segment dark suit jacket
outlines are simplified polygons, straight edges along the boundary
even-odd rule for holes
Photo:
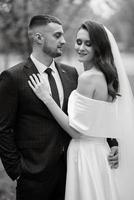
[[[38,72],[30,58],[28,61],[24,63],[19,64],[2,73],[0,77],[0,155],[4,166],[9,176],[14,179],[22,173],[25,174],[42,174],[42,172],[46,172],[58,162],[62,153],[63,149],[66,149],[70,140],[70,136],[66,133],[62,129],[55,120],[45,105],[42,101],[38,99],[31,89],[28,84],[29,75],[33,74],[33,73],[37,74]],[[64,94],[63,110],[66,114],[67,110],[67,106],[68,98],[72,90],[76,89],[78,75],[75,69],[71,67],[61,64],[56,64],[63,86]]]
[[[34,176],[40,176],[44,175],[53,167],[57,164],[63,152],[63,149],[67,149],[70,140],[70,136],[66,133],[63,130],[58,124],[42,101],[38,99],[31,89],[28,84],[29,76],[34,73],[37,74],[38,72],[31,59],[26,60],[28,61],[19,64],[3,72],[0,77],[0,156],[7,173],[13,180],[17,178],[20,174]],[[64,94],[63,110],[66,114],[67,108],[68,98],[72,90],[73,90],[77,87],[77,83],[78,75],[75,69],[71,67],[61,64],[56,64],[63,86]],[[115,145],[114,141],[112,141],[111,145]]]

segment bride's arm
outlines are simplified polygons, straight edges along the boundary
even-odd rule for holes
[[[45,80],[42,75],[38,74],[38,78],[34,73],[33,76],[30,76],[30,81],[28,81],[29,85],[33,91],[37,96],[37,97],[43,101],[43,102],[48,108],[56,120],[63,129],[73,138],[80,139],[78,138],[82,137],[82,134],[81,134],[77,131],[71,127],[69,125],[69,118],[61,109],[56,103],[53,99],[50,94]]]
[[[45,98],[43,102],[46,104],[46,105],[56,120],[63,129],[73,138],[79,139],[81,135],[80,133],[71,127],[69,125],[69,118],[62,110],[55,102],[51,96],[49,97],[51,98],[48,98],[47,102]]]

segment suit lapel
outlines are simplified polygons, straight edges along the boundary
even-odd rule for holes
[[[35,96],[37,95],[34,95],[33,91],[32,93],[30,87],[28,86],[27,90],[30,90],[30,93],[27,94],[31,95],[31,97],[34,102],[34,109],[38,109],[40,113],[40,114],[44,115],[44,116],[49,118],[53,118],[53,117],[44,103],[38,99],[39,98]],[[24,73],[26,74],[28,81],[29,79],[29,77],[30,75],[39,73],[36,67],[30,58],[29,57],[27,61],[24,65],[24,69],[23,67]]]
[[[63,88],[64,96],[63,104],[62,109],[63,109],[63,111],[66,106],[68,99],[68,98],[70,94],[71,90],[69,86],[70,85],[69,82],[68,76],[68,72],[63,69],[61,65],[62,64],[56,63],[55,64],[55,65],[59,73]]]
[[[28,59],[24,66],[24,71],[27,75],[29,78],[30,75],[39,73],[36,67],[30,58],[28,58]]]

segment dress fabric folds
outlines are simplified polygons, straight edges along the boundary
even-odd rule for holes
[[[81,95],[75,89],[71,94],[69,99],[68,110],[70,127],[71,126],[76,129],[84,135],[81,139],[72,139],[69,146],[67,156],[67,176],[66,185],[65,200],[119,200],[116,187],[116,183],[114,180],[114,171],[116,170],[111,170],[107,158],[109,154],[110,150],[106,140],[108,134],[111,138],[111,133],[114,138],[113,132],[114,130],[113,123],[117,123],[116,109],[116,103],[110,103],[102,101],[90,99]],[[107,132],[109,129],[110,133]],[[112,129],[110,132],[110,128]],[[118,132],[118,130],[115,131]]]

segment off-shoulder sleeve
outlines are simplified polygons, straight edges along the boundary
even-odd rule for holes
[[[121,132],[120,128],[118,124],[118,115],[117,113],[118,105],[116,101],[112,103],[88,98],[80,94],[75,90],[71,93],[71,94],[69,98],[68,108],[69,122],[70,126],[87,136],[99,137],[114,138],[120,138],[121,136]]]

